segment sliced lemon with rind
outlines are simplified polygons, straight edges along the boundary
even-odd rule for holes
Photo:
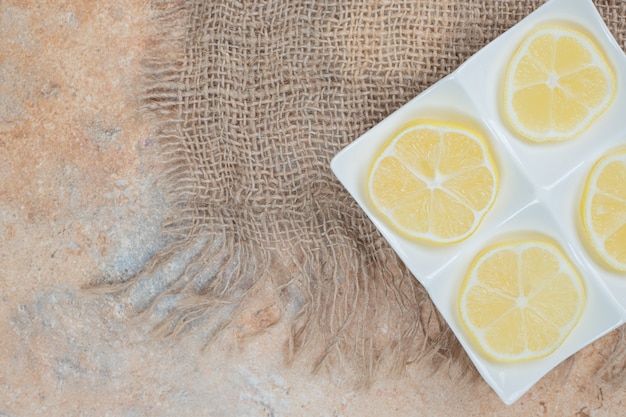
[[[367,192],[374,209],[397,231],[408,238],[440,244],[454,243],[467,238],[474,232],[495,201],[498,184],[497,170],[484,136],[476,130],[456,123],[428,119],[416,121],[405,126],[385,144],[374,159],[369,171],[367,181]]]
[[[461,286],[458,302],[458,309],[462,323],[473,341],[484,355],[494,361],[507,363],[525,361],[544,357],[551,354],[561,345],[579,321],[585,304],[585,288],[579,273],[559,247],[545,240],[526,240],[496,244],[485,249],[475,257]]]
[[[555,25],[538,28],[524,39],[513,56],[506,71],[504,86],[504,112],[513,130],[523,138],[537,142],[556,141],[570,139],[585,131],[608,107],[614,99],[616,88],[616,79],[613,69],[599,46],[591,37],[580,31],[568,27]]]
[[[596,254],[612,268],[621,272],[626,272],[626,148],[620,148],[610,152],[598,160],[591,169],[586,181],[581,202],[581,213],[584,235]]]

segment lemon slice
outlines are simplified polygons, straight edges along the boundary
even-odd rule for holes
[[[611,266],[619,271],[626,271],[626,149],[619,149],[611,152],[595,163],[588,176],[581,201],[581,213],[584,235],[598,255]]]
[[[552,26],[538,29],[525,38],[515,53],[506,71],[504,86],[504,112],[512,127],[518,134],[529,140],[539,142],[569,139],[586,130],[593,121],[605,111],[614,98],[616,87],[616,82],[614,72],[601,50],[593,40],[581,32],[566,27]]]
[[[494,245],[481,252],[474,260],[462,285],[459,298],[459,309],[461,321],[475,342],[488,358],[500,362],[517,362],[547,356],[560,346],[579,320],[585,304],[585,289],[579,274],[559,248],[542,240],[528,240]]]
[[[404,127],[385,144],[372,163],[367,180],[367,192],[374,207],[390,225],[402,234],[408,237],[433,243],[453,243],[469,237],[476,229],[484,216],[494,202],[497,192],[498,180],[496,168],[489,151],[484,137],[478,132],[459,124],[433,120],[418,120]]]

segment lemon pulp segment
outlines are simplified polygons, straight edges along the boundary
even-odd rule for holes
[[[513,129],[521,136],[529,140],[539,142],[569,139],[586,130],[594,120],[604,112],[612,101],[616,90],[616,82],[614,72],[599,46],[588,36],[576,30],[559,26],[550,26],[541,28],[533,32],[524,39],[514,55],[506,71],[504,86],[504,112]]]
[[[618,271],[626,272],[626,149],[619,149],[608,153],[595,164],[588,175],[581,202],[581,213],[584,235],[594,250],[609,266]]]
[[[560,346],[579,320],[585,303],[585,289],[579,273],[559,248],[551,243],[543,240],[530,240],[493,245],[482,251],[474,260],[461,287],[459,298],[459,311],[462,323],[485,356],[499,362],[516,362],[538,358],[551,354]]]
[[[449,243],[463,240],[473,233],[495,200],[498,182],[497,171],[484,137],[480,133],[459,124],[434,120],[418,120],[404,127],[385,144],[371,164],[367,181],[367,191],[371,202],[376,210],[394,229],[411,238],[437,243]]]

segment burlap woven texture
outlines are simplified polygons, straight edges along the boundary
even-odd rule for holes
[[[357,383],[370,382],[382,372],[400,372],[411,362],[425,358],[461,371],[471,369],[462,350],[423,290],[330,172],[329,161],[341,149],[413,97],[455,69],[470,56],[544,2],[540,1],[301,0],[247,1],[214,0],[154,1],[160,40],[146,61],[148,81],[145,95],[146,109],[157,117],[165,184],[172,201],[172,216],[163,229],[174,237],[173,244],[152,260],[139,275],[126,283],[127,290],[151,282],[154,294],[142,304],[160,323],[159,330],[170,335],[201,328],[210,335],[237,327],[237,319],[252,305],[270,326],[279,319],[289,321],[292,331],[286,343],[286,358],[291,361],[297,353],[309,361],[312,370],[338,364],[355,376]],[[626,46],[626,2],[605,0],[595,3],[621,46]],[[624,365],[623,350],[618,346],[605,371],[619,374]],[[171,266],[177,258],[184,270]]]

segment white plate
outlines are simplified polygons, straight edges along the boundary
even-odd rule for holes
[[[626,321],[626,276],[611,272],[594,261],[580,241],[578,213],[579,201],[585,179],[594,162],[610,149],[626,143],[626,124],[621,113],[626,106],[626,58],[590,0],[550,0],[469,59],[455,71],[423,92],[337,154],[331,164],[333,172],[366,213],[414,275],[424,286],[480,373],[506,404],[513,403],[547,373],[565,359]],[[366,198],[365,184],[368,168],[377,151],[393,133],[410,120],[427,117],[451,119],[459,117],[479,124],[488,134],[500,174],[501,181],[498,198],[478,229],[470,238],[457,244],[434,248],[410,241],[390,229],[374,211]],[[586,307],[578,324],[558,350],[545,358],[517,364],[501,364],[485,359],[474,347],[460,322],[456,305],[460,284],[471,261],[481,249],[492,242],[527,233],[541,233],[557,240],[583,275],[588,296]],[[498,99],[506,66],[519,43],[535,26],[556,21],[584,27],[599,43],[616,72],[617,94],[609,109],[586,131],[577,138],[562,143],[532,144],[517,138],[501,120],[498,108]]]

